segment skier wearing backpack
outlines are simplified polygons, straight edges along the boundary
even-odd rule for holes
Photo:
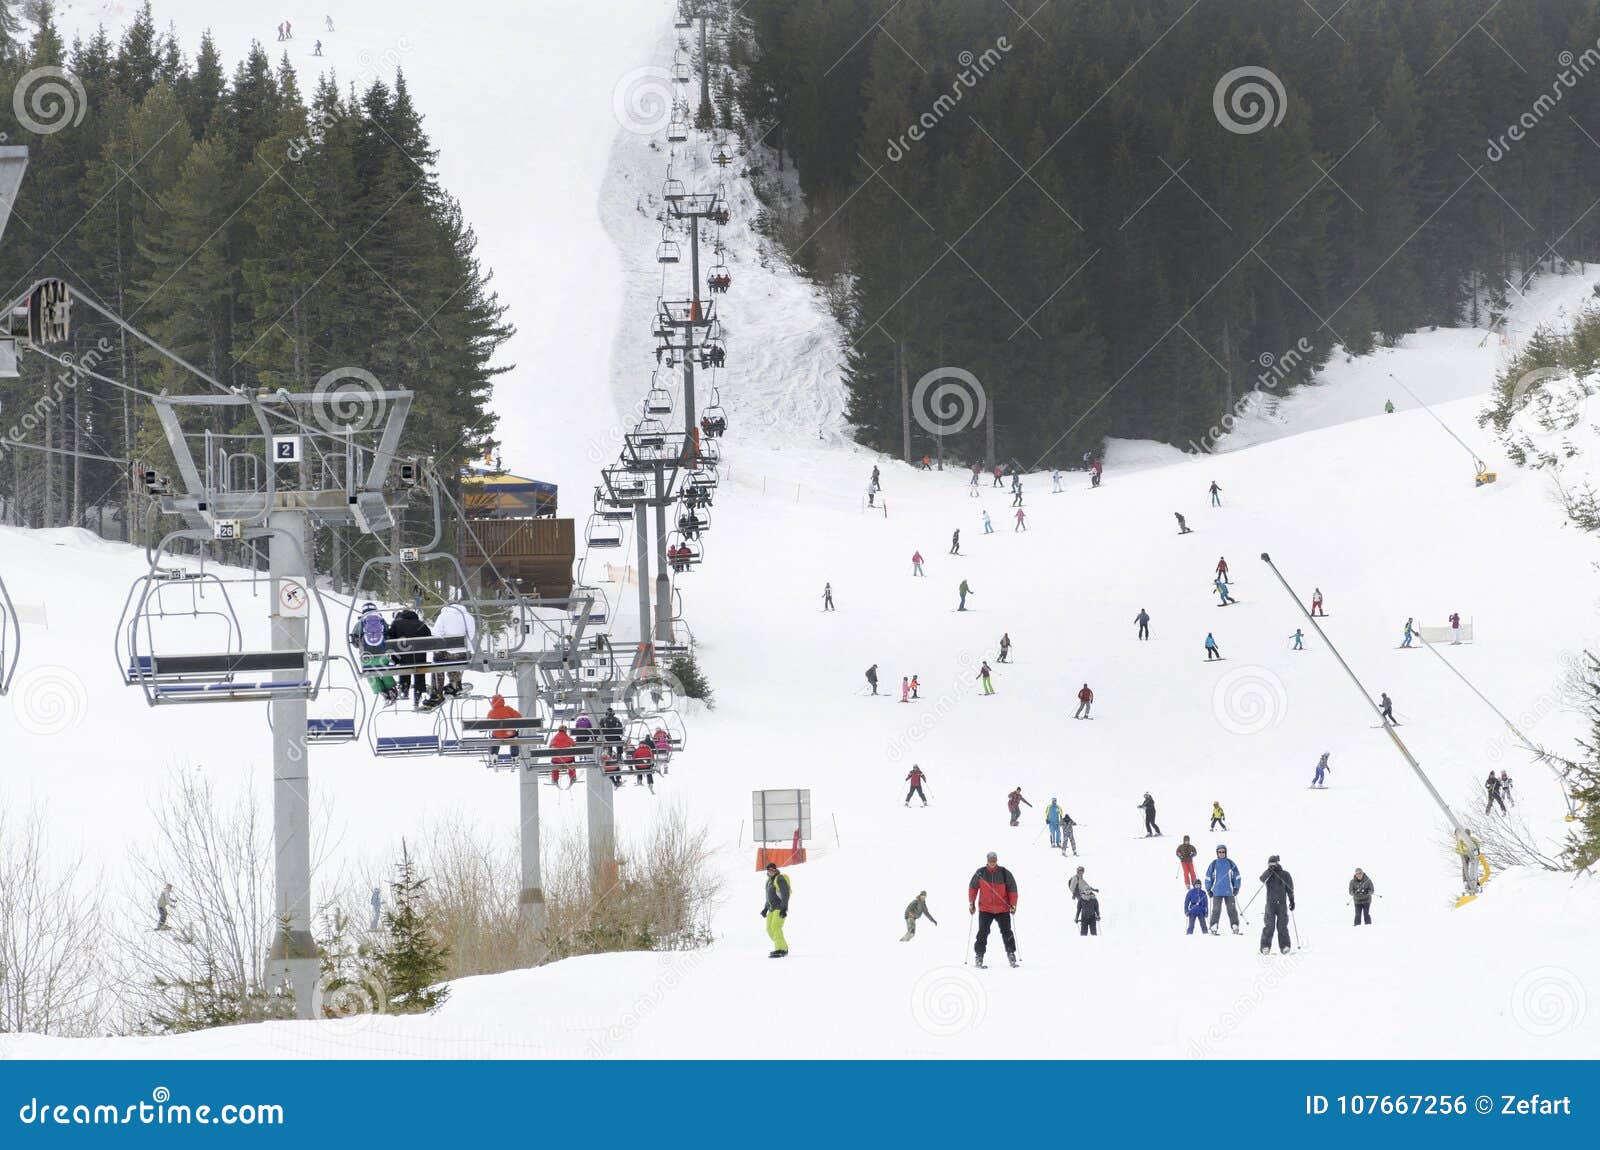
[[[1275,854],[1269,857],[1267,870],[1259,877],[1266,890],[1265,910],[1260,945],[1261,954],[1270,954],[1274,931],[1276,931],[1280,953],[1287,954],[1290,950],[1289,923],[1288,915],[1295,909],[1294,885],[1291,875],[1282,868],[1279,856]]]
[[[1085,681],[1077,695],[1079,705],[1073,717],[1077,719],[1084,718],[1091,718],[1090,712],[1094,698],[1093,692]]]
[[[1195,878],[1190,883],[1184,897],[1183,906],[1187,921],[1186,934],[1193,934],[1197,925],[1202,936],[1209,934],[1206,923],[1207,897],[1199,879]]]
[[[1227,847],[1220,843],[1216,849],[1216,858],[1208,867],[1205,882],[1205,889],[1212,899],[1210,922],[1210,934],[1217,935],[1222,911],[1226,905],[1232,933],[1240,934],[1239,919],[1236,898],[1240,888],[1241,878],[1238,868],[1227,856]]]
[[[362,668],[389,666],[389,657],[385,652],[385,644],[391,636],[390,626],[374,603],[366,602],[362,606],[359,618],[349,637],[351,645],[359,650]],[[397,701],[400,694],[397,682],[393,676],[381,675],[369,679],[369,690],[391,703]]]
[[[927,775],[915,763],[905,779],[910,785],[903,805],[909,806],[910,799],[914,795],[920,798],[924,807],[928,805],[922,784]]]
[[[1138,627],[1138,633],[1137,638],[1140,640],[1149,640],[1149,623],[1150,617],[1147,611],[1142,607],[1140,611],[1136,616],[1134,620]]]
[[[1316,767],[1312,786],[1320,788],[1325,786],[1324,779],[1330,768],[1328,761],[1330,753],[1325,751],[1320,757]]]
[[[1219,802],[1214,800],[1211,815],[1211,820],[1209,830],[1214,832],[1219,826],[1222,830],[1227,831],[1225,820],[1225,813]]]
[[[1022,789],[1020,785],[1008,795],[1007,806],[1010,816],[1010,826],[1015,827],[1019,824],[1021,805],[1027,805],[1031,808],[1032,804],[1022,796]]]
[[[1154,799],[1149,792],[1145,792],[1142,803],[1135,805],[1144,812],[1145,837],[1160,836],[1162,832],[1156,822],[1156,807]]]
[[[977,936],[974,946],[975,967],[985,969],[984,958],[991,926],[998,925],[1009,963],[1015,968],[1018,964],[1015,939],[1012,931],[1011,918],[1017,907],[1018,891],[1016,880],[1009,870],[998,865],[996,852],[987,854],[986,864],[974,873],[968,886],[969,914],[978,914]]]
[[[1193,861],[1197,854],[1197,848],[1191,843],[1189,835],[1184,835],[1181,843],[1176,849],[1176,856],[1180,861],[1183,879],[1187,888],[1197,882]]]
[[[904,914],[906,931],[899,941],[909,941],[914,938],[917,922],[920,917],[925,917],[936,926],[938,921],[931,915],[926,904],[927,892],[922,890],[915,899],[906,907]]]
[[[775,863],[767,862],[765,870],[766,878],[764,907],[761,912],[766,922],[767,932],[774,946],[768,957],[773,958],[785,957],[789,952],[783,929],[790,903],[792,884],[788,876],[782,874]]]

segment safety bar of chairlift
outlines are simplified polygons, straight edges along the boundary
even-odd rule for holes
[[[479,659],[476,635],[454,637],[426,637],[387,639],[382,651],[370,652],[361,649],[358,641],[350,637],[355,634],[360,596],[352,595],[347,617],[345,634],[364,677],[370,678],[392,673],[415,674],[431,670],[453,670],[476,665]],[[389,554],[373,556],[364,562],[353,585],[358,592],[366,587],[368,574],[375,567],[387,566],[404,567],[442,561],[453,568],[463,595],[470,583],[459,560],[448,552],[429,550],[410,560]],[[426,653],[430,651],[462,651],[462,658],[426,663],[390,664],[386,666],[376,661],[386,655]],[[429,547],[436,547],[442,532],[442,521],[436,517],[434,535]],[[473,601],[463,598],[446,602],[467,611]],[[481,622],[473,612],[473,623]],[[435,491],[435,511],[439,510]]]
[[[0,580],[0,697],[8,692],[20,658],[21,638],[20,622],[13,602],[3,580]]]
[[[143,589],[126,631],[128,646],[126,663],[122,661],[120,649],[115,650],[127,682],[139,684],[148,704],[253,701],[286,697],[315,699],[326,677],[326,659],[320,660],[316,676],[241,683],[233,677],[236,673],[307,674],[311,650],[309,614],[307,621],[307,649],[295,651],[242,651],[192,655],[168,656],[139,652],[139,624],[153,590],[157,592],[170,584],[159,568],[159,557],[168,553],[173,542],[186,538],[203,544],[213,539],[208,533],[192,529],[179,529],[164,536],[155,548],[149,571],[133,587]],[[300,541],[290,532],[269,526],[247,528],[244,541],[281,536],[292,544],[306,573],[301,579],[323,625],[322,655],[330,653],[331,635],[326,606]],[[221,577],[210,576],[228,606],[228,617],[236,628],[238,618]],[[125,620],[133,599],[133,590],[124,608]],[[113,643],[116,649],[124,625],[119,621],[119,634]]]
[[[349,682],[340,684],[330,682],[324,685],[320,694],[347,697],[351,700],[351,715],[307,715],[305,722],[305,742],[312,745],[338,745],[357,741],[365,728],[369,713],[368,694],[352,660],[342,655],[328,655],[325,661],[343,665],[349,669]],[[268,726],[272,729],[272,708],[268,707]]]

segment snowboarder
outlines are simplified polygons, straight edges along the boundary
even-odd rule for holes
[[[1222,659],[1220,651],[1212,633],[1208,632],[1204,643],[1207,661]]]
[[[1280,953],[1287,954],[1290,950],[1289,923],[1288,914],[1296,908],[1292,876],[1281,867],[1280,856],[1275,854],[1269,857],[1267,870],[1259,877],[1266,890],[1266,896],[1263,926],[1260,942],[1261,954],[1271,954],[1271,943],[1275,929]]]
[[[1197,881],[1193,860],[1197,855],[1197,848],[1190,842],[1190,835],[1183,835],[1181,844],[1176,848],[1176,856],[1180,861],[1182,872],[1182,877],[1187,887],[1194,885]]]
[[[1220,843],[1216,849],[1216,858],[1208,867],[1205,882],[1205,890],[1212,899],[1210,922],[1210,934],[1219,934],[1218,928],[1223,907],[1226,906],[1232,932],[1236,934],[1240,933],[1236,899],[1240,886],[1240,876],[1237,866],[1227,856],[1227,847]]]
[[[1014,517],[1015,521],[1014,534],[1020,531],[1025,532],[1027,529],[1025,519],[1025,510],[1019,506]]]
[[[1219,557],[1219,561],[1215,569],[1216,581],[1223,583],[1229,583],[1228,574],[1229,569],[1225,557]]]
[[[1180,513],[1174,512],[1175,517],[1178,523],[1180,535],[1185,534],[1192,533],[1192,529],[1188,528],[1185,517]]]
[[[1144,812],[1145,837],[1160,836],[1161,831],[1156,821],[1156,806],[1152,796],[1149,792],[1145,792],[1142,803],[1135,805]]]
[[[958,589],[960,600],[958,607],[959,611],[966,611],[966,599],[971,594],[975,594],[970,588],[967,580],[963,578]]]
[[[900,702],[905,703],[909,702],[910,692],[910,683],[908,677],[903,676],[902,680],[901,697]]]
[[[1199,879],[1195,878],[1189,884],[1184,897],[1183,906],[1187,921],[1186,934],[1193,934],[1198,925],[1200,934],[1204,936],[1208,934],[1206,922],[1207,904],[1206,894]]]
[[[1507,808],[1501,793],[1500,781],[1497,775],[1492,770],[1488,773],[1485,783],[1487,795],[1487,800],[1484,813],[1488,814],[1497,802],[1503,815],[1507,813]]]
[[[988,534],[993,533],[992,521],[987,510],[982,511],[983,533]]]
[[[1220,507],[1220,486],[1213,480],[1210,485],[1209,490],[1212,507]]]
[[[168,881],[159,893],[156,902],[158,920],[154,929],[159,931],[168,929],[167,924],[169,912],[178,902],[172,884]]]
[[[774,946],[769,958],[785,957],[790,952],[782,929],[789,907],[792,885],[788,876],[782,874],[775,863],[767,862],[766,869],[765,902],[761,913],[766,922],[767,932]]]
[[[831,611],[835,610],[833,598],[831,590],[831,583],[825,583],[823,595],[823,611]]]
[[[1314,616],[1320,616],[1325,615],[1323,608],[1323,595],[1319,588],[1314,588],[1311,607],[1311,614]]]
[[[1077,695],[1079,705],[1074,715],[1075,719],[1084,719],[1091,718],[1090,712],[1094,698],[1093,692],[1085,681]]]
[[[983,689],[982,693],[985,695],[991,695],[995,694],[991,679],[991,669],[987,661],[983,661],[978,674],[976,677],[982,682]]]
[[[1100,917],[1100,910],[1096,891],[1091,887],[1078,899],[1075,920],[1080,924],[1080,936],[1098,935],[1097,923]]]
[[[1512,791],[1513,784],[1506,771],[1502,770],[1499,777],[1501,799],[1513,806],[1517,804]]]
[[[1460,645],[1460,614],[1454,612],[1450,614],[1448,621],[1452,631],[1452,645]]]
[[[1348,891],[1354,905],[1355,914],[1353,925],[1358,926],[1364,924],[1371,925],[1370,905],[1375,892],[1374,884],[1361,868],[1357,867],[1348,885]]]
[[[1062,486],[1062,477],[1059,469],[1053,469],[1051,475],[1053,487],[1052,488],[1052,493],[1061,493],[1063,489]]]
[[[999,652],[997,658],[998,663],[1009,663],[1009,652],[1012,644],[1008,633],[1003,633],[1002,638],[999,643]]]
[[[318,39],[314,41],[313,56],[320,57],[323,55],[322,48],[322,41]]]
[[[1405,624],[1402,642],[1400,645],[1403,649],[1411,647],[1414,632],[1413,621],[1409,616]]]
[[[919,550],[914,552],[912,559],[914,576],[924,577],[925,573],[923,569],[923,559]]]
[[[1134,620],[1138,626],[1138,640],[1149,640],[1149,621],[1150,617],[1145,609],[1142,606],[1140,611],[1136,616]]]
[[[1061,830],[1062,810],[1057,800],[1053,795],[1045,813],[1045,822],[1049,830],[1051,846],[1057,849],[1061,848]]]
[[[878,693],[878,684],[877,665],[874,664],[865,671],[865,676],[871,688],[871,694],[875,697]]]
[[[1028,805],[1031,809],[1032,804],[1026,800],[1019,785],[1008,795],[1007,806],[1010,816],[1010,826],[1015,827],[1019,824],[1021,805]]]
[[[1231,596],[1227,583],[1219,578],[1214,584],[1214,590],[1220,597],[1220,606],[1232,605],[1235,601]]]
[[[1215,831],[1219,827],[1225,831],[1228,829],[1225,823],[1225,813],[1219,802],[1214,800],[1211,815],[1209,831]]]
[[[369,926],[369,931],[375,931],[379,929],[381,919],[382,897],[380,888],[375,886],[372,890],[370,898],[371,914]]]
[[[1303,630],[1298,628],[1290,637],[1293,645],[1291,649],[1296,651],[1303,650]]]
[[[984,956],[991,927],[998,924],[1008,960],[1013,967],[1017,966],[1016,947],[1010,918],[1017,908],[1018,892],[1016,880],[1009,870],[998,865],[996,852],[987,854],[986,864],[974,873],[968,886],[969,914],[978,914],[978,929],[974,947],[975,967],[985,969]]]
[[[927,775],[915,763],[905,779],[910,785],[903,805],[909,806],[910,799],[914,795],[920,798],[924,807],[928,805],[926,796],[922,784]]]
[[[1328,762],[1330,752],[1325,751],[1321,755],[1316,767],[1312,786],[1320,788],[1325,786],[1325,777],[1331,768]]]
[[[1393,706],[1392,702],[1386,692],[1380,694],[1380,711],[1383,722],[1389,725],[1396,725],[1396,721],[1393,714]]]
[[[935,925],[939,925],[929,911],[926,902],[927,893],[924,889],[906,908],[904,914],[906,931],[899,941],[909,941],[914,938],[917,922],[920,917],[926,917]]]
[[[952,538],[952,545],[949,554],[954,555],[959,555],[960,530],[956,529],[953,533]]]

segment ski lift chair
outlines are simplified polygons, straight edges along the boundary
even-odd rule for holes
[[[569,598],[569,616],[573,625],[604,626],[609,618],[609,603],[603,591],[597,587],[589,586],[575,586]],[[583,601],[592,598],[593,602],[586,607]]]
[[[406,708],[393,706],[378,709],[367,723],[371,753],[380,758],[395,758],[437,756],[441,754],[446,735],[445,716],[442,711],[414,711]]]
[[[660,264],[678,264],[681,260],[681,251],[677,242],[671,239],[663,238],[658,244],[656,252],[656,261]]]
[[[405,574],[423,595],[435,594],[435,584],[417,574],[431,566],[443,566],[457,588],[471,586],[457,557],[446,552],[402,549],[399,555],[376,555],[366,561],[358,572],[350,605],[346,631],[354,661],[364,679],[405,674],[410,676],[464,670],[478,664],[481,621],[472,602],[462,599],[440,599],[432,608],[437,622],[438,613],[451,607],[466,614],[471,634],[464,636],[428,636],[388,638],[378,647],[363,646],[358,625],[358,605],[363,601],[383,602],[383,591],[373,584],[374,571],[393,566]],[[426,616],[429,607],[420,603],[414,609]]]
[[[665,446],[666,430],[664,423],[659,419],[652,417],[645,417],[640,420],[636,426],[634,434],[637,446],[652,449],[660,449]]]
[[[727,424],[726,412],[715,398],[712,404],[702,411],[701,428],[705,437],[711,439],[718,438],[725,433]]]
[[[703,545],[697,540],[687,538],[681,531],[674,531],[668,536],[667,557],[669,566],[674,573],[687,573],[703,561]]]
[[[620,548],[623,543],[623,529],[619,522],[608,521],[598,513],[591,515],[585,531],[587,546],[594,548],[611,549]]]
[[[685,186],[682,180],[670,177],[663,184],[662,199],[671,204],[676,204],[686,198],[688,194]]]
[[[350,743],[359,738],[365,725],[368,712],[367,693],[353,662],[347,655],[330,654],[326,659],[334,668],[320,694],[314,714],[309,706],[306,719],[305,742],[310,745],[334,745]],[[270,728],[272,709],[268,707]]]
[[[671,143],[682,143],[688,141],[688,122],[675,114],[670,121],[666,133],[667,140]]]
[[[674,409],[671,394],[664,387],[652,386],[647,394],[645,402],[645,413],[651,416],[670,415]]]
[[[712,292],[725,293],[731,285],[731,274],[726,264],[719,263],[712,268],[708,276],[708,287]]]
[[[0,697],[8,692],[18,664],[21,642],[20,625],[15,608],[3,581],[0,579]]]
[[[692,507],[684,506],[679,511],[677,518],[677,529],[690,538],[696,538],[712,528],[709,507]]]
[[[715,163],[721,168],[725,168],[729,166],[733,160],[726,148],[720,147],[713,157]]]

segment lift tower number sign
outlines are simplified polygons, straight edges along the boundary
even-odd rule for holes
[[[309,599],[305,585],[296,579],[284,578],[278,581],[276,598],[278,618],[307,618],[309,611]]]

